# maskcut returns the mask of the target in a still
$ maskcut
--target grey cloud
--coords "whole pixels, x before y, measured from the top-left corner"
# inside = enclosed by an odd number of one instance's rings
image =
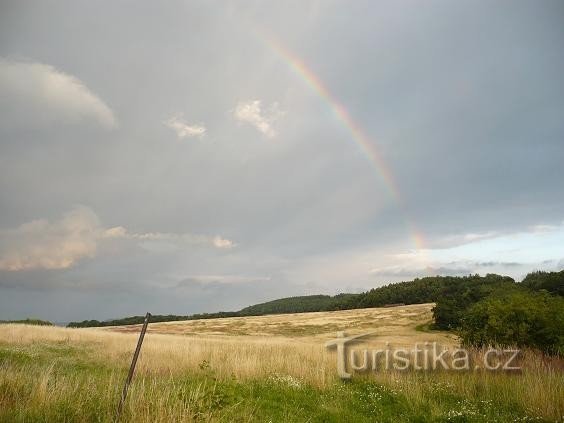
[[[6,258],[8,241],[19,237],[18,226],[43,218],[53,227],[74,204],[87,204],[99,220],[94,250],[88,249],[74,258],[68,268],[0,271],[0,319],[37,313],[46,318],[107,318],[152,310],[165,313],[213,311],[292,294],[366,289],[385,282],[437,272],[509,272],[516,277],[532,268],[552,268],[542,260],[563,257],[556,242],[531,263],[511,264],[525,259],[494,256],[450,264],[451,258],[429,264],[395,262],[388,257],[414,249],[411,222],[423,235],[427,248],[437,254],[452,248],[499,242],[509,235],[548,236],[555,232],[526,229],[534,225],[561,227],[564,196],[560,196],[564,155],[564,59],[561,53],[564,10],[561,2],[430,2],[416,14],[392,1],[347,4],[320,2],[246,2],[234,4],[172,2],[168,6],[142,0],[135,7],[115,2],[104,6],[66,1],[58,3],[7,1],[0,15],[0,57],[15,58],[21,72],[9,72],[12,83],[33,80],[35,85],[2,85],[0,128],[0,250]],[[371,162],[349,126],[334,113],[336,103],[361,127],[396,178],[399,201],[390,192],[379,164]],[[45,98],[36,88],[51,76],[59,78],[65,88]],[[269,40],[274,39],[312,72],[297,69]],[[273,278],[269,281],[225,282],[225,275]],[[252,101],[240,126],[234,113],[240,101]],[[279,120],[269,118],[268,109],[275,102],[287,113]],[[311,75],[324,83],[330,93],[317,91]],[[204,282],[178,282],[197,275],[212,277]],[[37,239],[67,240],[59,231]],[[182,111],[172,129],[162,122]],[[368,273],[373,268],[385,269],[380,275]],[[45,101],[57,107],[44,110]]]
[[[477,263],[478,266],[483,267],[503,266],[506,267],[516,267],[524,265],[522,263],[514,262],[495,262],[491,261],[489,262],[485,262]],[[546,264],[546,261],[543,261],[543,264]]]
[[[110,129],[117,125],[116,119],[111,109],[97,95],[92,92],[76,77],[60,71],[49,65],[41,63],[16,61],[0,58],[0,113],[1,123],[4,128],[26,128],[47,125],[53,123],[68,123],[75,124],[85,120],[92,119],[104,127]]]
[[[458,276],[471,274],[473,269],[469,267],[452,267],[444,266],[434,267],[428,266],[426,267],[415,267],[411,268],[401,267],[397,267],[381,269],[374,269],[370,272],[372,275],[387,278],[391,278],[390,283],[402,278],[406,279],[412,279],[416,277],[433,276]]]
[[[422,266],[416,262],[411,265],[399,265],[372,269],[370,272],[371,276],[382,278],[389,282],[393,282],[404,279],[427,276],[460,276],[479,273],[477,274],[496,273],[507,274],[519,280],[523,277],[523,271],[531,271],[538,265],[542,265],[542,263],[532,263],[506,262],[499,261],[479,262],[468,260],[460,260],[441,263],[435,263],[426,266]]]
[[[177,283],[176,288],[186,288],[195,284],[201,286],[216,284],[222,285],[243,284],[257,282],[257,283],[270,281],[273,278],[266,276],[253,276],[231,275],[196,275],[185,278]]]

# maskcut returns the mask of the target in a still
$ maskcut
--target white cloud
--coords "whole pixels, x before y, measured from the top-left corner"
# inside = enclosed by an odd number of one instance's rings
[[[104,238],[119,238],[135,240],[146,242],[156,241],[163,242],[167,242],[177,244],[187,244],[208,246],[212,246],[219,249],[228,249],[236,246],[235,242],[217,235],[213,237],[205,235],[186,233],[177,234],[177,233],[150,232],[146,233],[131,233],[121,226],[120,226],[104,230]]]
[[[100,223],[96,215],[88,207],[77,207],[64,215],[60,220],[53,222],[43,219],[33,220],[14,229],[1,232],[0,251],[0,270],[17,271],[37,268],[50,269],[62,269],[70,267],[83,258],[92,257],[96,254],[97,244],[100,232]]]
[[[25,62],[0,59],[0,122],[7,127],[19,127],[42,126],[55,122],[72,123],[93,120],[108,129],[116,126],[116,120],[112,111],[100,98],[85,86],[83,82],[71,75],[60,71],[49,65],[35,62]]]
[[[46,219],[38,219],[25,223],[14,229],[0,230],[0,270],[17,271],[35,269],[63,269],[71,267],[83,258],[91,258],[95,256],[101,241],[120,239],[132,240],[143,246],[148,243],[165,242],[180,246],[205,246],[221,249],[227,249],[236,246],[234,242],[219,236],[211,236],[185,233],[181,234],[153,232],[147,233],[131,233],[123,226],[104,228],[96,214],[90,208],[83,206],[77,206],[67,213],[59,220],[51,222]]]
[[[259,131],[268,137],[273,137],[277,134],[273,127],[274,123],[280,119],[285,113],[279,109],[278,103],[274,102],[266,111],[262,110],[261,100],[253,100],[249,101],[242,101],[237,104],[234,113],[235,118],[240,122],[251,124],[253,126]]]
[[[206,133],[206,129],[203,125],[195,124],[189,124],[179,115],[175,115],[170,118],[162,122],[164,125],[172,129],[176,132],[178,138],[195,137],[201,137]]]

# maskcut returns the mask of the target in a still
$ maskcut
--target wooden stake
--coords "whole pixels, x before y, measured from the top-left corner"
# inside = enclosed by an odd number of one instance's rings
[[[133,357],[129,371],[122,393],[116,416],[115,422],[118,422],[122,413],[128,390],[128,388],[132,380],[135,368],[141,348],[143,341],[151,315],[149,312],[147,312],[145,318],[138,341],[136,349],[134,353]]]

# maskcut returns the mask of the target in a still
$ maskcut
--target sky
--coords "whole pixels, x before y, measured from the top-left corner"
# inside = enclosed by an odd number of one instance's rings
[[[329,1],[55,1],[0,1],[0,319],[35,317],[61,322],[145,314],[186,314],[236,309],[255,303],[292,295],[359,292],[391,282],[432,275],[504,274],[520,280],[530,271],[564,269],[564,4],[560,1]]]

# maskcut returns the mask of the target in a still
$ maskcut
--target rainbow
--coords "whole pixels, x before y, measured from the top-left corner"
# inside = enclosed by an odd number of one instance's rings
[[[311,87],[330,107],[337,120],[349,131],[353,139],[376,169],[394,200],[403,213],[408,231],[416,248],[421,249],[425,248],[425,242],[423,234],[419,231],[407,212],[399,189],[392,172],[385,162],[374,144],[366,134],[362,128],[352,117],[346,108],[331,92],[319,77],[296,55],[263,31],[259,31],[259,38],[287,64],[291,70]]]

